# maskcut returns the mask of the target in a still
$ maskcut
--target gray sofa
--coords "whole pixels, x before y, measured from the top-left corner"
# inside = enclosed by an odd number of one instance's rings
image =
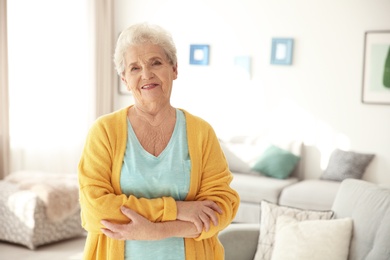
[[[330,210],[342,180],[348,178],[361,179],[367,167],[374,158],[374,154],[346,151],[335,149],[330,155],[327,166],[317,178],[313,179],[312,174],[307,173],[305,147],[301,141],[275,135],[259,135],[254,137],[244,136],[238,136],[220,142],[234,177],[231,184],[240,196],[240,204],[234,223],[259,223],[261,215],[261,201],[265,200],[276,204],[304,209],[319,210]]]
[[[317,210],[327,210],[331,208],[338,189],[341,182],[316,179],[304,179],[303,173],[305,158],[302,141],[266,135],[260,135],[255,137],[241,136],[234,137],[228,140],[221,140],[221,146],[234,176],[231,186],[240,194],[240,205],[234,221],[236,223],[259,223],[261,214],[261,201],[264,200],[282,205]],[[301,158],[287,178],[281,179],[272,177],[253,171],[252,166],[263,154],[266,148],[271,145],[275,145]]]
[[[342,181],[331,209],[334,214],[332,218],[335,219],[352,218],[353,223],[352,228],[352,235],[350,240],[348,260],[390,260],[390,187],[386,187],[361,180],[353,179],[347,179]],[[233,223],[219,234],[219,238],[225,249],[225,260],[253,260],[256,254],[260,229],[260,224],[251,224]]]

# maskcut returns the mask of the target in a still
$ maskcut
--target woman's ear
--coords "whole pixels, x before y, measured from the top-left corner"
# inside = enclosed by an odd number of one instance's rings
[[[173,66],[173,70],[175,77],[174,75],[174,79],[177,79],[178,75],[178,64],[176,63],[177,64]]]
[[[123,83],[130,92],[131,90],[128,86],[127,81],[124,75],[124,73],[122,73],[121,77],[122,85]]]

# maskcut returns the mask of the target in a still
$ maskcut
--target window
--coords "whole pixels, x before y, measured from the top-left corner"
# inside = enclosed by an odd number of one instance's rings
[[[8,20],[9,81],[10,125],[11,159],[11,171],[22,170],[37,170],[61,172],[76,172],[79,157],[86,134],[92,118],[92,91],[90,78],[88,18],[87,1],[73,0],[14,0],[8,2],[7,10]]]

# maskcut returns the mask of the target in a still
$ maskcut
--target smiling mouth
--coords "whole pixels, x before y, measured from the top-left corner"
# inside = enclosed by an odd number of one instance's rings
[[[150,89],[155,87],[159,85],[157,84],[148,84],[143,86],[142,85],[141,89]]]

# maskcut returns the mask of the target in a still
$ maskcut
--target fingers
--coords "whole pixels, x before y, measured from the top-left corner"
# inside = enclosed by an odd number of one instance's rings
[[[120,209],[122,213],[132,221],[134,222],[138,220],[138,218],[140,215],[136,212],[132,210],[131,209],[124,206],[120,206],[122,207]]]
[[[101,224],[106,228],[104,229],[107,229],[114,232],[119,232],[121,229],[120,224],[115,224],[109,221],[105,220],[101,220]]]
[[[205,230],[206,232],[210,230],[211,224],[212,222],[216,227],[218,224],[218,218],[217,213],[222,215],[222,209],[214,202],[210,200],[203,201],[177,201],[177,208],[178,212],[177,215],[177,219],[192,222],[195,226],[199,233]]]
[[[108,229],[104,228],[101,229],[102,233],[111,238],[119,240],[124,240],[124,239],[121,233],[114,232]]]
[[[215,227],[216,226],[218,225],[218,217],[214,210],[210,209],[205,209],[205,215],[206,213],[209,221],[210,223],[210,219],[211,220]]]
[[[201,213],[194,219],[193,223],[195,226],[197,230],[197,232],[201,233],[203,230],[203,228],[206,232],[209,231],[210,227],[210,219],[209,215],[205,212],[202,213]],[[215,224],[214,220],[213,223]]]
[[[122,240],[153,240],[161,234],[156,231],[156,225],[135,211],[125,207],[121,207],[120,209],[123,214],[129,219],[129,222],[127,223],[116,224],[106,220],[102,220],[101,224],[105,226],[101,229],[101,232],[111,238]]]
[[[209,201],[210,203],[208,206],[212,209],[220,214],[221,214],[223,213],[221,208],[214,202],[213,201]]]
[[[207,214],[208,218],[213,222],[214,226],[217,226],[218,224],[218,218],[216,212],[220,214],[224,213],[222,211],[222,210],[215,202],[207,200],[208,201],[204,201],[206,207],[204,210],[205,214]]]
[[[120,208],[123,214],[128,217],[131,222],[133,222],[137,221],[137,218],[138,214],[132,210],[123,206]],[[111,222],[106,220],[102,220],[101,223],[103,225],[110,230],[116,232],[120,231],[122,227],[121,226],[123,225],[119,224],[115,224]]]
[[[199,215],[199,217],[206,232],[210,230],[210,221],[212,222],[214,226],[217,226],[219,222],[218,219],[218,217],[216,213],[217,212],[221,214],[223,212],[222,211],[219,206],[215,203],[211,201],[208,201],[204,204],[206,204],[206,207],[203,208],[203,212]]]
[[[102,233],[111,238],[116,239],[124,239],[122,234],[121,231],[121,226],[123,226],[119,224],[115,224],[105,220],[103,220],[102,219],[101,224],[105,226],[105,228],[101,228]]]
[[[111,222],[107,220],[101,220],[101,224],[106,228],[101,228],[102,233],[103,233],[109,237],[116,239],[123,239],[123,235],[121,233],[123,229],[124,224],[116,224]],[[130,209],[123,206],[120,209],[123,214],[128,217],[131,222],[137,221],[137,213]]]
[[[207,214],[203,214],[200,216],[201,222],[202,220],[202,224],[204,228],[204,229],[206,232],[209,231],[210,227],[210,219]]]
[[[201,219],[202,218],[199,218],[192,223],[194,224],[196,228],[198,233],[201,233],[203,229],[204,223]]]

